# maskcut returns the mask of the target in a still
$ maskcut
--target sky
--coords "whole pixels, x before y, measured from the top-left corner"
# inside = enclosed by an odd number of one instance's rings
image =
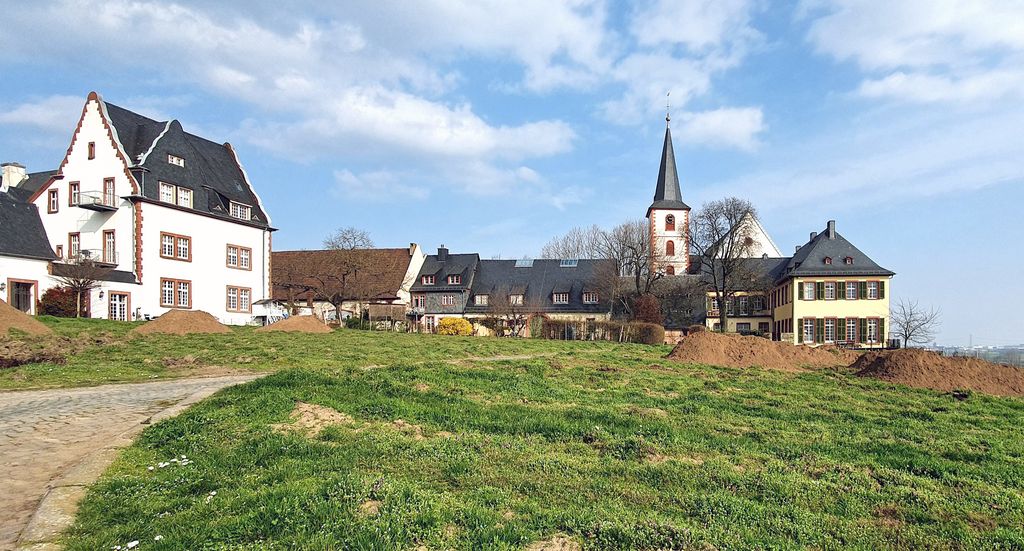
[[[446,245],[454,252],[479,252],[484,259],[535,256],[546,241],[574,226],[609,226],[643,216],[653,194],[664,133],[666,104],[671,103],[672,129],[683,197],[692,207],[729,195],[750,199],[771,236],[786,255],[835,218],[838,231],[881,265],[896,272],[891,295],[942,309],[941,345],[1024,343],[1024,220],[1024,4],[1018,0],[805,0],[671,0],[622,3],[596,0],[289,2],[4,1],[0,59],[0,160],[25,163],[31,173],[59,165],[89,90],[108,101],[159,120],[178,119],[189,132],[234,145],[275,226],[274,249],[316,248],[333,229],[351,225],[368,231],[378,246]]]

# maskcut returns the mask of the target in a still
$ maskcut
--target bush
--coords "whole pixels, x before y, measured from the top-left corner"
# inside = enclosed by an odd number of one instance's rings
[[[540,333],[536,336],[547,339],[560,340],[580,340],[626,342],[650,344],[664,344],[665,331],[662,325],[638,322],[623,323],[614,321],[573,321],[544,319]]]
[[[459,318],[447,317],[440,320],[437,326],[437,333],[443,335],[470,336],[473,332],[472,324],[467,320],[463,318]]]
[[[665,340],[665,330],[663,326],[657,324],[651,323],[634,322],[629,324],[631,331],[636,334],[634,342],[653,345],[656,344],[664,344]]]
[[[76,305],[77,299],[75,291],[67,287],[56,287],[46,290],[39,301],[39,312],[43,315],[49,315],[59,317],[76,317]]]
[[[634,300],[633,307],[633,321],[649,323],[661,325],[663,322],[663,316],[661,308],[661,302],[658,298],[651,294],[644,294]]]
[[[686,327],[686,333],[689,334],[703,332],[707,331],[707,327],[705,325],[697,324]]]

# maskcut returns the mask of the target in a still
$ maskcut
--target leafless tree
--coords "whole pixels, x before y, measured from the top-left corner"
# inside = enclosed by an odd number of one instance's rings
[[[512,299],[517,293],[509,288],[500,288],[493,291],[488,297],[488,303],[486,325],[499,336],[505,336],[518,337],[523,336],[532,315],[540,311],[540,305],[535,301],[519,294],[521,300]]]
[[[99,265],[89,258],[79,258],[59,266],[60,275],[50,276],[57,282],[59,286],[68,288],[76,293],[76,317],[81,317],[83,309],[83,298],[90,296],[92,290],[102,287],[103,282],[113,269]]]
[[[691,217],[691,247],[698,260],[701,275],[713,296],[718,311],[721,331],[726,331],[728,317],[726,305],[738,291],[749,291],[751,286],[757,284],[761,278],[749,258],[756,244],[753,225],[745,222],[747,216],[756,217],[755,209],[749,201],[732,197],[706,203]]]
[[[372,249],[374,244],[368,232],[354,227],[348,227],[340,228],[334,233],[323,240],[323,245],[324,249],[343,250]]]
[[[605,232],[595,224],[588,228],[574,227],[565,234],[551,239],[541,250],[541,258],[556,259],[587,259],[604,258],[603,246],[605,239]]]
[[[932,307],[927,308],[920,306],[917,300],[907,300],[901,299],[893,309],[891,313],[892,325],[892,332],[902,339],[905,347],[914,344],[924,344],[933,341],[940,324],[941,311]]]

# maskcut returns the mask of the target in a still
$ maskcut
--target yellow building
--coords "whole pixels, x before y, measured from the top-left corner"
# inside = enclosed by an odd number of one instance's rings
[[[861,347],[885,347],[889,330],[889,297],[891,293],[891,280],[894,273],[880,266],[836,232],[835,221],[829,221],[824,232],[811,234],[809,241],[797,250],[793,257],[780,260],[771,275],[776,285],[767,296],[773,319],[772,335],[774,339],[800,344],[840,344]]]

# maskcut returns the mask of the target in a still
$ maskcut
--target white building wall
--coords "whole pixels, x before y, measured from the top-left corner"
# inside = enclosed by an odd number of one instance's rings
[[[43,293],[53,285],[49,274],[47,261],[7,256],[0,256],[0,282],[5,285],[4,291],[0,294],[0,298],[9,303],[11,302],[11,295],[15,281],[29,282],[33,284],[33,299],[30,314],[37,315],[36,302],[41,298]]]
[[[651,245],[655,255],[655,262],[660,268],[670,265],[674,268],[676,274],[680,275],[686,273],[689,261],[688,243],[686,239],[689,222],[689,212],[684,210],[665,210],[655,209],[650,212],[651,236]],[[669,214],[675,216],[675,230],[666,230],[665,221]],[[675,254],[671,257],[665,256],[667,241],[673,241]]]

